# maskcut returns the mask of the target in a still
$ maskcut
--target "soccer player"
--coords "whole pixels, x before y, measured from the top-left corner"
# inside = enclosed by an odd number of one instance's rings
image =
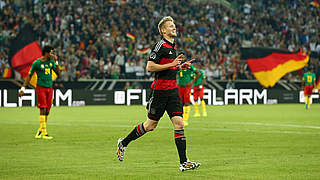
[[[197,79],[193,84],[193,88],[194,92],[193,91],[194,100],[195,104],[194,105],[195,112],[194,117],[200,117],[199,109],[198,104],[198,100],[200,97],[200,101],[202,109],[202,116],[206,117],[207,115],[206,108],[206,104],[204,100],[203,101],[204,89],[204,85],[206,78],[204,73],[202,69],[201,71],[201,66],[199,62],[196,65],[196,67],[200,75]]]
[[[302,86],[304,90],[305,102],[305,108],[306,110],[310,108],[310,105],[311,97],[313,89],[316,85],[316,77],[314,73],[313,72],[313,66],[309,66],[308,68],[308,72],[304,73],[302,80]]]
[[[37,107],[40,108],[40,127],[36,133],[35,138],[40,139],[40,138],[45,139],[53,139],[53,137],[48,135],[46,126],[48,119],[48,117],[52,103],[53,97],[53,89],[52,87],[53,83],[52,76],[53,70],[59,77],[60,73],[60,70],[58,66],[57,56],[55,55],[51,46],[45,46],[42,51],[43,56],[38,59],[34,61],[25,81],[19,92],[19,97],[24,95],[25,88],[29,83],[33,74],[36,73],[37,75],[37,84],[36,89],[37,103]]]
[[[190,65],[190,68],[186,69],[180,70],[177,75],[178,77],[177,83],[178,85],[180,98],[183,105],[183,121],[185,126],[188,126],[188,122],[190,110],[190,103],[191,105],[190,97],[192,85],[196,79],[200,76],[200,74],[193,65]],[[194,75],[197,74],[197,75],[195,78]]]
[[[200,167],[200,163],[192,162],[187,159],[186,152],[186,138],[184,134],[184,126],[182,118],[182,106],[178,92],[176,81],[177,70],[189,68],[192,60],[180,64],[183,59],[183,54],[177,56],[176,51],[176,46],[174,41],[176,36],[176,27],[173,18],[168,16],[161,19],[158,25],[158,29],[162,39],[152,48],[147,65],[147,70],[151,72],[155,72],[155,79],[151,86],[152,90],[150,94],[147,106],[148,113],[148,117],[146,121],[138,125],[128,134],[126,138],[119,138],[117,146],[117,156],[120,161],[123,161],[124,157],[124,153],[129,143],[134,140],[142,136],[146,133],[155,129],[160,119],[166,111],[169,116],[174,127],[174,137],[180,160],[180,170],[184,171]]]

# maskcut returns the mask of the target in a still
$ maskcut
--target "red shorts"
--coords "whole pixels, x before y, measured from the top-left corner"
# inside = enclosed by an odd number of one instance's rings
[[[179,93],[181,100],[182,104],[186,103],[190,103],[191,102],[190,100],[191,88],[193,87],[189,86],[184,86],[186,87],[179,86]]]
[[[50,109],[52,105],[53,97],[53,89],[52,87],[48,88],[42,87],[38,85],[36,88],[37,103],[37,107],[39,108],[43,108]]]
[[[201,89],[200,86],[195,86],[193,87],[194,93],[193,91],[194,101],[197,101],[200,96],[200,99],[203,99],[204,92],[204,88],[203,85]]]
[[[314,89],[313,85],[306,85],[304,88],[304,95],[307,96],[311,96],[312,95],[313,87]]]

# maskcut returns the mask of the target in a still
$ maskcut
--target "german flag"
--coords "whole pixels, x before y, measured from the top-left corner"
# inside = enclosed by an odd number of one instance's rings
[[[313,0],[313,2],[311,2],[312,5],[318,8],[320,8],[320,1],[318,0]]]
[[[20,30],[16,38],[13,39],[10,43],[9,62],[12,68],[13,68],[20,73],[23,78],[25,78],[28,74],[29,69],[30,69],[33,62],[38,58],[42,56],[42,52],[40,47],[38,43],[36,41],[36,35],[31,24],[25,24]]]
[[[128,2],[125,0],[119,0],[121,1],[115,0],[109,0],[110,3],[119,3],[120,2],[122,4],[126,4]]]
[[[308,63],[309,57],[307,54],[301,51],[297,52],[291,52],[287,50],[270,48],[260,47],[253,47],[249,48],[241,48],[241,59],[245,59],[252,73],[262,86],[267,87],[273,87],[277,81],[281,79],[285,75],[290,72],[303,68]]]
[[[2,78],[3,77],[4,78],[8,78],[6,79],[11,78],[12,74],[12,72],[11,68],[7,68],[7,66],[4,70]]]
[[[318,81],[317,81],[315,89],[318,89],[320,92],[320,79],[318,77]]]
[[[127,37],[133,40],[135,40],[135,35],[134,35],[131,33],[127,32],[126,35]]]
[[[151,49],[149,48],[144,48],[142,49],[138,49],[137,52],[139,54],[144,54],[149,53]]]
[[[25,79],[34,61],[39,58],[42,57],[42,51],[39,44],[37,43],[36,38],[37,40],[36,35],[31,24],[26,24],[20,31],[16,38],[11,41],[10,45],[9,62],[12,68],[13,68],[20,73],[23,78]],[[37,75],[35,72],[31,78],[30,83],[30,84],[35,87],[36,87],[37,83]],[[57,77],[57,75],[53,72],[52,77],[54,81]]]

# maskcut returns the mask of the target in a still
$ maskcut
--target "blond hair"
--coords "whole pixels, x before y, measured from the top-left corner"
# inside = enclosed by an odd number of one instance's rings
[[[174,22],[173,18],[170,16],[166,16],[162,18],[158,24],[158,29],[161,36],[162,34],[161,29],[165,23],[165,22],[170,21]]]

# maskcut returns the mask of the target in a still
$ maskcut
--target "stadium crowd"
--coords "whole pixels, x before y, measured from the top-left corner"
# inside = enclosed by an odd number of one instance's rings
[[[240,59],[240,47],[258,46],[284,48],[293,51],[303,48],[307,51],[312,51],[320,53],[320,10],[309,3],[312,1],[290,0],[236,0],[218,4],[213,1],[208,2],[189,0],[116,0],[112,1],[96,0],[44,0],[22,1],[18,4],[13,0],[0,0],[0,59],[1,73],[8,64],[9,43],[11,38],[14,38],[25,23],[32,23],[34,29],[37,34],[40,46],[51,45],[55,47],[63,72],[59,80],[72,81],[79,79],[104,78],[112,78],[149,79],[153,76],[144,69],[148,58],[148,51],[159,38],[157,24],[161,17],[169,15],[175,19],[178,33],[177,44],[179,50],[185,52],[189,58],[194,57],[201,62],[208,78],[225,80],[229,78],[234,79],[254,79],[245,62]],[[285,78],[291,80],[301,79],[302,70],[287,74]],[[316,72],[319,72],[319,59],[311,58],[310,63],[314,65]]]

